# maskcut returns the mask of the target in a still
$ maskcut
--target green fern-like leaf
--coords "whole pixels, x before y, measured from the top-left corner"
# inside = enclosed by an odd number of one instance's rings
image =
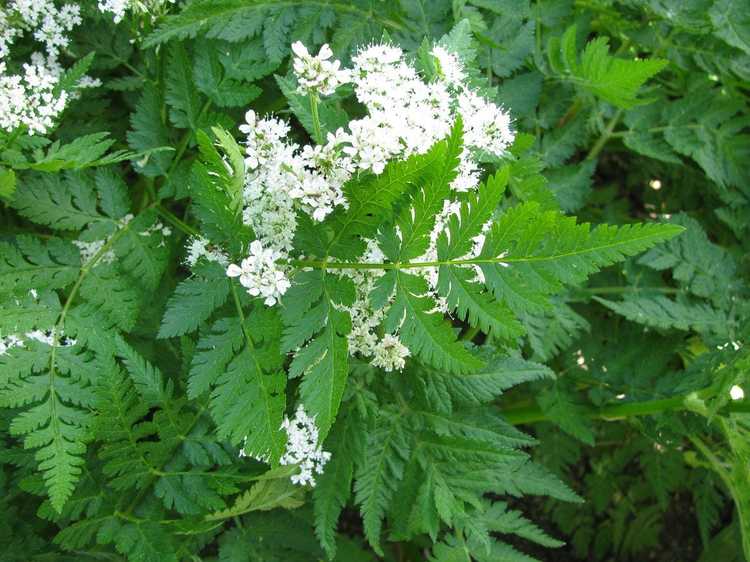
[[[192,70],[185,47],[179,43],[171,44],[170,51],[166,96],[166,100],[170,107],[170,120],[175,127],[197,130],[201,111],[199,95],[196,89]]]
[[[75,345],[60,347],[56,338],[52,345],[31,340],[26,341],[24,346],[0,357],[0,405],[21,410],[11,423],[11,433],[24,437],[24,448],[36,449],[35,458],[39,464],[53,508],[59,513],[72,494],[82,470],[88,430],[92,420],[91,410],[96,407],[96,397],[90,387],[98,375],[98,369],[91,353]]]
[[[147,83],[144,87],[142,93],[135,110],[131,115],[130,121],[131,129],[127,134],[129,146],[134,150],[146,154],[135,161],[136,168],[145,175],[151,177],[165,174],[169,167],[171,158],[170,151],[158,151],[170,145],[169,132],[162,118],[161,111],[161,102],[159,94],[153,86]]]
[[[317,482],[313,495],[315,520],[315,533],[329,557],[333,559],[337,551],[336,530],[341,512],[351,495],[355,459],[363,453],[366,427],[361,423],[361,419],[350,410],[347,414],[339,417],[325,446],[332,456],[323,474],[316,478]]]
[[[674,300],[662,295],[640,295],[636,296],[627,296],[618,302],[598,297],[594,298],[606,307],[632,321],[649,326],[664,329],[694,330],[700,333],[713,333],[723,335],[727,334],[728,318],[723,313],[706,304],[700,303],[690,303]]]
[[[682,232],[680,226],[652,224],[617,226],[601,225],[593,229],[587,224],[577,224],[574,218],[566,217],[555,211],[539,213],[537,203],[526,203],[510,209],[493,225],[484,243],[477,263],[482,270],[487,284],[497,299],[505,302],[514,310],[542,310],[547,304],[547,295],[558,292],[564,284],[579,284],[599,269],[645,250]]]
[[[429,245],[429,236],[434,228],[436,216],[442,211],[443,205],[450,193],[450,184],[456,176],[463,145],[461,120],[457,119],[449,136],[446,140],[439,143],[431,150],[436,159],[435,165],[431,166],[413,194],[410,203],[404,207],[396,222],[400,233],[400,242],[398,255],[388,255],[393,261],[409,261],[423,254]]]
[[[104,232],[111,231],[114,227],[112,218],[99,211],[97,198],[96,185],[89,174],[69,172],[65,174],[42,174],[34,175],[24,188],[16,193],[13,203],[18,212],[27,218],[39,224],[60,230],[80,230],[88,226],[99,227]]]
[[[661,59],[627,60],[611,56],[609,52],[608,37],[598,37],[587,44],[579,60],[576,55],[576,25],[568,28],[561,39],[556,38],[550,41],[549,47],[550,65],[558,71],[567,74],[573,84],[589,92],[618,107],[629,108],[648,101],[637,98],[638,91],[645,82],[664,68],[669,61]]]
[[[230,351],[232,347],[215,352],[210,348],[195,357],[191,374],[191,392],[198,393],[209,384],[212,388],[209,405],[220,438],[225,438],[236,444],[244,441],[245,453],[276,463],[283,453],[284,437],[281,426],[285,405],[285,376],[280,371],[282,359],[278,346],[281,327],[278,315],[271,309],[254,309],[243,324],[237,320],[217,324],[218,329],[239,331],[242,340],[241,347],[233,356]],[[207,362],[218,358],[220,362],[212,364]],[[222,338],[220,331],[216,338]]]
[[[537,401],[542,410],[548,418],[566,432],[590,446],[594,446],[594,436],[591,424],[570,389],[561,382],[556,382],[538,396]]]
[[[77,277],[80,269],[80,254],[77,248],[69,242],[56,238],[51,238],[45,242],[28,235],[17,236],[14,243],[0,242],[0,292],[4,293],[27,292],[29,287],[37,290],[62,288],[73,283]]]
[[[230,283],[221,266],[214,263],[207,263],[195,268],[195,276],[182,282],[167,303],[167,308],[158,335],[161,339],[177,336],[196,330],[216,310],[226,302],[230,291]]]
[[[364,461],[357,469],[355,488],[356,500],[360,506],[364,521],[365,535],[375,551],[382,555],[383,551],[380,545],[380,538],[383,518],[390,502],[395,494],[398,483],[402,477],[410,449],[408,434],[397,416],[384,416],[368,439]]]
[[[428,365],[455,373],[464,373],[481,368],[484,363],[473,355],[458,341],[452,328],[441,313],[434,310],[435,304],[433,299],[424,295],[427,291],[427,282],[421,277],[400,271],[387,273],[386,276],[391,277],[395,288],[395,301],[388,311],[385,326],[390,333],[398,329],[402,340],[412,352]]]
[[[326,255],[347,259],[356,259],[365,251],[365,243],[360,239],[366,237],[373,238],[385,220],[391,217],[394,207],[414,186],[422,184],[434,168],[439,168],[446,149],[446,140],[437,144],[424,155],[415,155],[405,160],[390,162],[381,174],[367,176],[362,180],[355,179],[347,183],[343,189],[349,205],[348,209],[337,209],[323,223],[335,232],[327,245]]]
[[[282,344],[285,350],[291,351],[301,346],[311,338],[310,342],[296,352],[289,371],[291,377],[302,376],[301,397],[307,411],[315,416],[322,440],[324,439],[335,420],[343,396],[349,372],[347,335],[351,330],[351,323],[348,313],[336,309],[334,305],[351,305],[354,299],[354,288],[350,280],[327,275],[321,272],[304,272],[295,277],[295,283],[283,300],[285,307],[284,317],[285,329]]]

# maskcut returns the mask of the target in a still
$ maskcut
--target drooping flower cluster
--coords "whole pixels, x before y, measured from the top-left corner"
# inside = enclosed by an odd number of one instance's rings
[[[287,441],[285,454],[280,459],[280,465],[298,465],[299,473],[292,475],[291,480],[294,484],[314,487],[316,483],[314,475],[323,473],[325,465],[331,459],[331,453],[322,450],[319,440],[319,432],[314,417],[309,416],[305,411],[304,407],[300,404],[297,409],[294,418],[285,417],[281,426],[287,434]]]
[[[250,253],[248,257],[242,260],[241,265],[230,264],[227,269],[227,276],[232,277],[239,277],[240,282],[248,291],[249,295],[262,297],[266,305],[273,306],[286,291],[290,287],[290,283],[285,273],[279,267],[275,262],[282,256],[279,252],[270,248],[263,248],[261,242],[257,240],[251,243],[249,249]]]
[[[240,266],[230,265],[226,273],[238,277],[251,295],[262,296],[268,305],[274,305],[290,285],[283,268],[273,263],[288,260],[297,226],[297,213],[303,211],[315,221],[322,221],[337,207],[347,205],[342,186],[356,174],[365,173],[381,174],[389,162],[425,153],[437,142],[448,136],[458,116],[462,119],[464,144],[456,177],[450,186],[457,191],[470,191],[478,186],[480,171],[477,155],[503,155],[514,139],[510,117],[504,110],[482,96],[467,84],[467,75],[459,58],[442,46],[435,46],[431,52],[437,73],[434,80],[426,80],[406,58],[401,48],[388,44],[371,45],[353,56],[352,69],[342,69],[326,44],[313,57],[301,43],[295,43],[293,65],[300,93],[311,94],[311,103],[334,92],[339,85],[351,81],[356,99],[364,108],[366,115],[333,132],[328,132],[324,143],[301,146],[289,139],[290,125],[274,116],[259,118],[254,111],[248,111],[240,132],[245,133],[246,167],[243,218],[258,238],[250,249],[251,255]],[[378,330],[385,313],[370,306],[368,295],[381,271],[372,269],[365,271],[343,271],[342,275],[351,277],[357,289],[357,298],[351,306],[345,307],[352,319],[353,328],[348,337],[350,353],[370,358],[373,365],[388,371],[402,369],[409,352],[396,333],[382,334]],[[416,261],[436,261],[437,241],[451,216],[460,213],[460,204],[446,200],[443,211],[438,215],[427,252]],[[374,241],[368,241],[368,252],[357,261],[380,264],[385,258]],[[432,296],[436,296],[437,268],[424,268],[420,272],[428,282]],[[447,304],[436,298],[439,310],[446,312]],[[478,242],[467,257],[477,254],[481,246]]]

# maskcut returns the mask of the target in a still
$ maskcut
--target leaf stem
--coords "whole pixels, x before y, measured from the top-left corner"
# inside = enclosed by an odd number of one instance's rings
[[[160,216],[172,224],[173,226],[187,235],[199,237],[200,233],[197,229],[188,224],[161,205],[157,205],[156,209]]]
[[[319,101],[317,93],[311,91],[309,94],[309,99],[314,131],[314,139],[317,144],[323,144],[323,138],[320,121],[318,109],[318,105]]]
[[[591,149],[586,158],[587,160],[591,160],[597,157],[605,145],[613,135],[614,128],[615,128],[621,118],[623,113],[623,109],[618,109],[614,115],[610,120],[601,136]]]
[[[183,156],[195,131],[191,130],[186,131],[182,136],[179,142],[173,159],[165,175],[165,180],[172,174],[177,167]],[[211,105],[211,101],[207,100],[202,107],[197,118],[199,122]]]
[[[610,405],[598,408],[590,406],[582,406],[582,412],[586,417],[608,421],[614,421],[634,417],[655,414],[668,411],[691,409],[686,404],[687,397],[693,397],[696,393],[692,392],[687,394],[664,399]],[[528,424],[550,420],[539,407],[515,408],[504,410],[503,415],[508,422],[514,425]],[[727,412],[750,412],[750,400],[738,402],[733,402],[727,405],[723,410]],[[697,393],[699,398],[706,398],[712,395],[713,389],[707,388]]]

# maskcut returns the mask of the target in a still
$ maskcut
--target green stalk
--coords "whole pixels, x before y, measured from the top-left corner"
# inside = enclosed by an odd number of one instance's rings
[[[614,421],[634,417],[657,414],[663,412],[679,410],[692,410],[686,402],[691,397],[706,398],[712,395],[712,389],[705,389],[696,393],[690,393],[669,398],[639,402],[634,402],[610,405],[599,408],[588,406],[581,406],[582,414],[588,418]],[[550,420],[539,407],[515,408],[504,410],[503,415],[508,422],[514,425],[535,423]],[[729,403],[722,411],[729,412],[750,412],[750,401]]]
[[[323,144],[323,138],[318,110],[318,106],[319,100],[316,92],[310,92],[308,97],[309,97],[310,106],[313,123],[314,133],[314,139],[317,144]]]
[[[160,216],[172,224],[177,229],[190,236],[200,236],[200,232],[196,229],[182,220],[167,209],[161,205],[157,205],[156,209]]]
[[[587,155],[586,159],[589,160],[595,159],[612,136],[615,128],[621,118],[623,113],[622,109],[619,108],[607,125],[603,133]]]

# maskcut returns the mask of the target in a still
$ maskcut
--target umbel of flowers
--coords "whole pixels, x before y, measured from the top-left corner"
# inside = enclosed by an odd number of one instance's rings
[[[323,138],[317,133],[319,143],[301,146],[289,139],[290,124],[274,116],[261,117],[251,110],[240,130],[245,136],[245,176],[243,219],[253,230],[257,238],[250,246],[248,256],[239,264],[230,264],[227,269],[228,276],[237,277],[251,295],[263,298],[266,305],[274,306],[290,286],[287,264],[297,226],[297,212],[302,211],[316,221],[322,221],[338,206],[348,206],[342,188],[350,178],[363,173],[382,174],[388,162],[427,152],[436,143],[449,135],[457,118],[462,120],[464,145],[457,176],[450,186],[457,192],[473,191],[479,183],[480,169],[476,158],[479,153],[501,156],[515,139],[509,114],[471,88],[459,57],[438,45],[430,53],[437,71],[434,79],[426,80],[407,59],[401,49],[389,44],[375,44],[360,50],[353,58],[353,68],[342,68],[327,45],[322,46],[317,56],[312,56],[300,42],[293,44],[293,67],[300,93],[310,97],[312,105],[321,97],[333,94],[340,85],[351,83],[357,101],[365,108],[365,115]],[[354,327],[348,337],[350,353],[369,358],[372,364],[387,371],[402,369],[411,351],[400,342],[397,333],[379,335],[377,329],[383,319],[383,311],[372,308],[367,296],[383,270],[342,270],[341,274],[352,278],[357,289],[357,299],[348,309]],[[438,216],[428,249],[418,261],[435,261],[437,241],[450,216],[458,213],[460,205],[446,199],[442,213]],[[367,240],[367,250],[360,262],[381,263],[384,255],[375,240]],[[434,295],[437,278],[436,268],[424,268],[418,272],[425,276]],[[470,256],[476,255],[481,245],[479,240]]]
[[[66,71],[60,61],[60,53],[70,45],[69,34],[82,23],[81,4],[72,2],[56,2],[52,0],[9,0],[0,4],[0,129],[10,133],[22,127],[30,135],[45,134],[54,127],[56,121],[71,99],[77,97],[79,88],[100,87],[101,81],[84,75],[68,92],[60,86]],[[173,0],[98,0],[95,5],[98,11],[112,15],[115,22],[119,22],[129,8],[144,11]],[[20,62],[11,59],[12,45],[25,36],[31,36],[38,45],[38,50],[33,51],[27,60]]]

